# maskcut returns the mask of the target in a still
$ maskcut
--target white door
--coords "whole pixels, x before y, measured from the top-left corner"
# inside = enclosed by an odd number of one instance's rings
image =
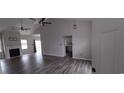
[[[105,74],[109,73],[112,74],[110,73],[115,73],[115,55],[116,51],[114,50],[116,50],[115,45],[115,31],[111,32],[102,33],[101,40],[101,48],[100,55],[101,53],[100,57],[101,63],[100,62],[100,67],[101,73],[107,73]]]
[[[42,53],[41,42],[40,40],[35,40],[36,50],[37,53]]]
[[[113,74],[120,73],[124,73],[124,31],[110,31],[112,32],[107,32],[102,34],[101,41],[101,48],[100,55],[101,53],[100,58],[100,63],[101,63],[100,65],[101,73],[111,73],[109,74],[115,73]]]
[[[117,34],[117,43],[118,53],[117,51],[118,57],[119,57],[117,61],[119,64],[118,65],[119,73],[124,73],[124,31],[119,31]]]

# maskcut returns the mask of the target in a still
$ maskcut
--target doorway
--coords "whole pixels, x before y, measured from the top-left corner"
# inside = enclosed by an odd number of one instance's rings
[[[72,57],[73,52],[72,49],[72,36],[64,36],[64,40],[65,52],[65,56],[68,57]]]
[[[40,53],[41,55],[42,51],[41,44],[41,40],[35,40],[36,53]]]

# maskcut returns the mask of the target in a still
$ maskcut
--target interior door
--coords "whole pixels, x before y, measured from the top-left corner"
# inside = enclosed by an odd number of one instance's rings
[[[116,62],[120,63],[118,65],[119,73],[124,73],[124,31],[122,30],[123,31],[119,31],[117,34],[117,43],[118,53],[117,51],[118,55],[118,61]]]
[[[39,40],[35,40],[36,50],[37,53],[42,53],[41,45],[41,41]]]
[[[111,73],[109,74],[114,73],[115,69],[114,70],[115,66],[115,54],[116,52],[115,49],[116,51],[115,46],[115,31],[111,31],[111,32],[102,33],[101,40],[101,48],[100,55],[101,53],[100,58],[101,62],[100,63],[100,67],[101,73]]]
[[[65,36],[64,39],[65,43],[64,41],[65,49],[65,56],[68,57],[72,57],[72,36]]]

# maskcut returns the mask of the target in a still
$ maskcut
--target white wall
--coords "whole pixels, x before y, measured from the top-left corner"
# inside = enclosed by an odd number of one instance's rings
[[[124,46],[124,19],[93,19],[92,30],[93,34],[92,32],[92,62],[93,60],[92,64],[94,68],[95,66],[96,70],[96,73],[124,73],[124,48],[123,50]]]
[[[0,46],[2,50],[0,53],[0,59],[3,59],[4,57],[4,53],[3,46],[2,37],[2,33],[0,33],[0,43],[1,45]]]
[[[33,50],[34,46],[33,44],[34,44],[33,40],[40,40],[40,37],[38,36],[26,35],[21,35],[21,39],[26,39],[28,43],[27,42],[28,46],[28,49],[26,49],[22,50],[22,55],[25,54],[30,54],[34,53],[34,48]]]
[[[72,35],[73,49],[73,57],[76,58],[80,58],[91,59],[91,22],[87,21],[79,21],[78,19],[77,25],[77,29],[75,30],[74,31],[73,26],[74,20],[68,19],[50,19],[52,20],[48,20],[52,22],[52,24],[50,25],[45,25],[45,27],[42,27],[41,32],[42,48],[43,54],[59,56],[65,56],[64,40],[64,36]]]
[[[20,37],[20,33],[17,31],[13,31],[9,30],[11,31],[3,31],[2,33],[3,37],[4,47],[5,58],[9,58],[10,57],[9,54],[9,49],[14,48],[21,48]],[[8,39],[11,37],[17,38],[17,40],[13,41]]]
[[[2,41],[2,33],[0,33],[0,38],[1,44],[0,48],[1,46],[2,50],[0,53],[0,60],[4,58],[4,52],[3,54],[4,50],[3,52]],[[0,61],[0,74],[2,74],[2,70],[1,63]]]
[[[4,46],[4,51],[3,51],[5,55],[5,58],[9,58],[9,51],[8,50],[12,48],[20,48],[20,54],[22,55],[27,54],[31,54],[35,52],[33,52],[34,50],[33,51],[34,45],[32,44],[34,44],[33,40],[40,40],[40,36],[25,35],[19,35],[21,34],[17,31],[3,31],[2,34]],[[21,45],[21,39],[26,39],[28,43],[28,49],[22,50]],[[7,39],[10,37],[16,37],[17,39],[17,41],[11,41]],[[3,53],[0,53],[0,58],[4,58],[3,55]]]

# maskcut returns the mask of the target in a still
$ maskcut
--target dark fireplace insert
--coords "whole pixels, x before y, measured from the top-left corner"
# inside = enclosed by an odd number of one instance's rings
[[[12,57],[20,56],[20,49],[18,48],[14,49],[10,49],[9,51],[10,55],[10,57]]]

